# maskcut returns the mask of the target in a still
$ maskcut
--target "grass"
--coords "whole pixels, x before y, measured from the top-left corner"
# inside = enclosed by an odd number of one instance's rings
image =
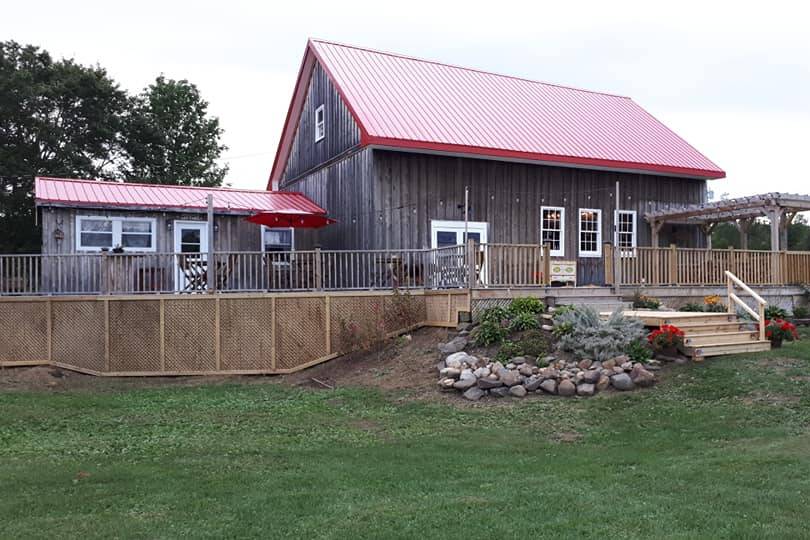
[[[311,391],[270,384],[169,387],[112,392],[8,393],[0,395],[0,536],[10,538],[182,537],[453,538],[499,537],[690,538],[805,538],[810,486],[810,342],[805,340],[768,353],[716,359],[674,369],[664,383],[649,391],[582,399],[537,399],[475,407],[451,406],[363,389]]]

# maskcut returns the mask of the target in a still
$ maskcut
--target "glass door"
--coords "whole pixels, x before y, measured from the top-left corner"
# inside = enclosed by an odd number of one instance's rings
[[[204,291],[207,287],[208,231],[208,223],[203,221],[174,221],[174,247],[176,263],[176,290],[182,292]]]

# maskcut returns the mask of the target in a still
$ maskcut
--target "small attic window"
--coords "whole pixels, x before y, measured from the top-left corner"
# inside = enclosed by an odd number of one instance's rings
[[[323,104],[316,108],[315,113],[315,143],[325,138],[325,115],[324,106]]]

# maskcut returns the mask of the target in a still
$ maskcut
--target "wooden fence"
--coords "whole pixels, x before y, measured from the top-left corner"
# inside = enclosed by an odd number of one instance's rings
[[[666,248],[640,247],[622,251],[618,257],[611,245],[606,244],[603,249],[607,283],[614,283],[616,277],[615,268],[618,260],[620,282],[624,285],[722,285],[726,283],[725,271],[730,271],[746,283],[754,285],[780,285],[810,283],[810,252],[777,252],[733,249],[719,250],[680,248],[673,246]]]
[[[376,340],[420,326],[456,326],[459,312],[470,310],[467,291],[375,291],[371,292],[306,293],[239,293],[231,295],[192,295],[17,297],[0,299],[0,366],[53,365],[96,375],[138,376],[225,374],[273,374],[293,372],[338,356]]]

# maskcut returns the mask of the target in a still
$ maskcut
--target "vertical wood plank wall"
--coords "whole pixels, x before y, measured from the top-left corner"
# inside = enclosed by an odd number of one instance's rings
[[[360,133],[357,124],[334,86],[321,66],[316,62],[310,79],[306,97],[280,185],[284,187],[285,181],[295,178],[313,169],[350,149],[360,144]],[[325,119],[325,138],[315,143],[315,133],[314,112],[320,105],[324,105]]]
[[[489,222],[489,243],[537,244],[540,240],[540,206],[565,207],[565,258],[578,260],[579,283],[604,283],[603,258],[578,258],[578,209],[583,208],[602,209],[602,242],[612,242],[615,182],[619,179],[621,187],[621,209],[637,211],[638,246],[650,246],[651,232],[643,217],[644,213],[657,208],[705,202],[706,181],[651,175],[623,173],[371,149],[367,148],[287,185],[285,189],[303,192],[334,215],[339,223],[320,232],[320,241],[327,249],[375,249],[430,248],[430,220],[464,220],[464,187],[470,186],[470,220]],[[697,227],[683,225],[663,229],[660,242],[665,245],[675,238],[680,247],[702,247],[703,237]]]

